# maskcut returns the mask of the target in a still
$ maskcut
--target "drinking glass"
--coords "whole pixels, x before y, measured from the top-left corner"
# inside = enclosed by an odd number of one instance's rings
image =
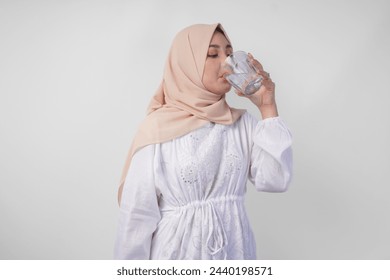
[[[256,68],[254,66],[250,61],[246,52],[242,51],[236,51],[226,58],[224,67],[225,67],[228,73],[225,76],[226,80],[235,88],[241,92],[246,95],[252,95],[261,88],[262,77],[256,72]]]

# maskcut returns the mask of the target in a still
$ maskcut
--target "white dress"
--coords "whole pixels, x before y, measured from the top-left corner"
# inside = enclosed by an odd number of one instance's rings
[[[291,134],[280,117],[270,118],[259,121],[247,112],[231,125],[223,125],[210,123],[186,135],[164,143],[150,145],[143,148],[134,155],[125,182],[122,197],[117,234],[114,251],[114,259],[256,259],[256,245],[244,205],[244,198],[248,178],[253,183],[258,191],[277,192],[286,191],[292,176],[292,165]]]

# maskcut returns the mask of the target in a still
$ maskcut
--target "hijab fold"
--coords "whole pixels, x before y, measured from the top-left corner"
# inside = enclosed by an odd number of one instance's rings
[[[201,127],[210,122],[228,125],[233,123],[246,111],[229,107],[225,99],[225,95],[217,95],[207,90],[202,83],[202,78],[209,45],[217,26],[222,30],[228,41],[230,41],[221,25],[218,23],[209,25],[205,24],[198,24],[187,27],[178,33],[174,39],[167,59],[162,82],[151,100],[147,110],[147,116],[140,125],[129,151],[123,168],[119,188],[118,199],[120,203],[122,190],[132,158],[136,152],[147,145],[165,142],[184,135]]]

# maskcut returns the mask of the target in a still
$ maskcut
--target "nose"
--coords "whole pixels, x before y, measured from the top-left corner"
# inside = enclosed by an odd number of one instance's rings
[[[227,65],[226,63],[226,59],[229,55],[224,54],[220,56],[220,65],[223,70],[224,67],[225,69]]]
[[[219,68],[220,77],[223,77],[232,73],[232,69],[226,62],[227,57],[231,56],[229,55],[228,55],[224,52],[219,56],[220,60],[220,70]]]
[[[221,62],[220,71],[219,70],[220,74],[220,77],[225,77],[225,76],[233,73],[232,68],[224,61]]]
[[[225,54],[221,55],[221,59],[224,61],[227,60],[225,59],[231,55],[228,55],[224,53]]]

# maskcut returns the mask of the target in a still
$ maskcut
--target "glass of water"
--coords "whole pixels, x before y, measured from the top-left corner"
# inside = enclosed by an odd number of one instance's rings
[[[261,88],[262,77],[256,72],[256,68],[254,66],[250,61],[246,52],[242,51],[236,51],[226,58],[224,67],[225,67],[228,73],[225,76],[226,80],[235,88],[239,91],[246,95],[252,95]]]

